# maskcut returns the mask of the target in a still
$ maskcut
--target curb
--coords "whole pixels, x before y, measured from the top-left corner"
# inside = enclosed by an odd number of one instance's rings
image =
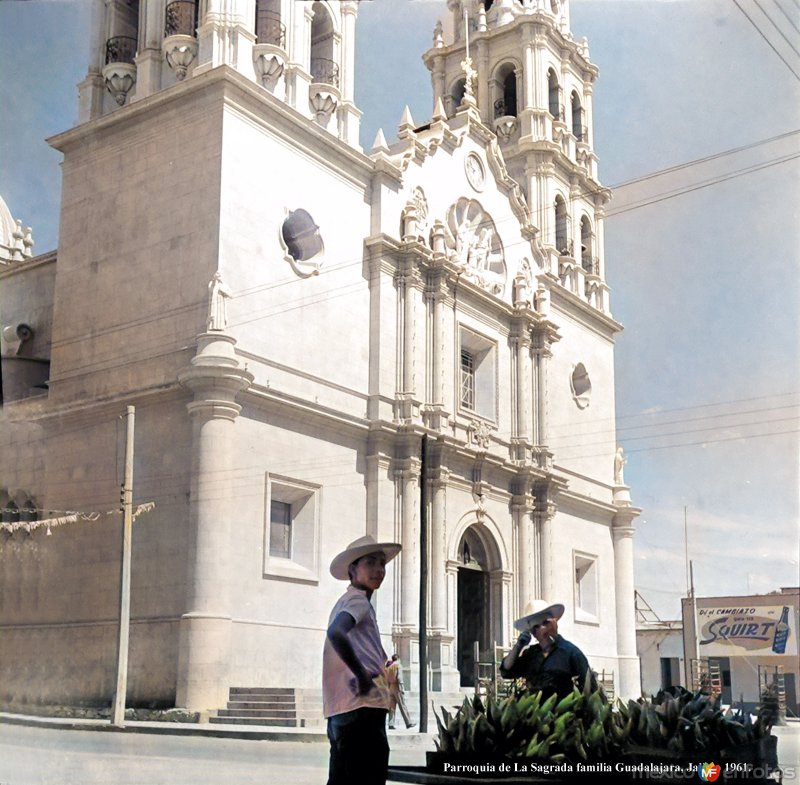
[[[24,726],[60,730],[130,733],[145,733],[166,735],[275,741],[305,743],[329,743],[325,729],[316,730],[257,727],[249,730],[237,725],[142,721],[130,720],[122,726],[112,725],[110,721],[91,719],[45,717],[0,712],[0,724]],[[433,749],[432,735],[406,731],[388,731],[391,748],[408,748],[423,747]]]

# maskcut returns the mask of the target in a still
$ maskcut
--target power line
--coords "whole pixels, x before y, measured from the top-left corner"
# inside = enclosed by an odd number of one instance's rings
[[[757,6],[762,13],[777,31],[790,48],[796,55],[800,56],[800,53],[775,22],[767,13],[758,0],[754,0],[755,5]]]
[[[799,153],[742,169],[729,174],[709,179],[698,184],[667,192],[663,195],[647,199],[617,210],[609,210],[606,214],[607,218],[612,217],[647,206],[658,203],[740,177],[747,174],[765,169],[800,158]]]
[[[794,77],[800,81],[800,77],[770,41],[758,26],[742,7],[737,0],[732,0],[736,6],[747,19],[773,51],[787,67],[790,70]]]
[[[792,19],[783,8],[777,0],[772,0],[778,9],[784,16],[789,23],[793,28],[796,31],[800,34],[800,29],[794,23]]]
[[[706,156],[662,169],[613,185],[607,186],[613,191],[668,174],[715,160],[724,157],[742,152],[791,137],[800,133],[800,128],[777,135]],[[584,194],[597,193],[595,191]]]

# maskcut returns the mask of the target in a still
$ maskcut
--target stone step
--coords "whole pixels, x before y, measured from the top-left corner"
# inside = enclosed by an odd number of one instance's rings
[[[223,717],[240,717],[244,718],[253,717],[259,717],[283,719],[296,719],[296,712],[294,707],[287,709],[276,710],[254,709],[221,709],[217,711],[218,716]]]
[[[228,701],[227,706],[228,709],[260,709],[268,712],[272,710],[279,711],[292,710],[297,707],[294,701],[261,701],[238,700],[234,701]]]
[[[299,727],[296,719],[276,719],[229,717],[212,716],[208,719],[210,723],[219,724],[244,725],[254,725],[284,727]]]
[[[229,697],[232,697],[244,694],[253,695],[285,696],[293,700],[295,693],[294,688],[280,688],[258,687],[232,687],[229,691]]]

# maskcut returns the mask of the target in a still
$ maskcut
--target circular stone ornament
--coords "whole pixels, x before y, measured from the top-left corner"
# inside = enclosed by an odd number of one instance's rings
[[[479,192],[484,189],[486,177],[484,166],[479,156],[474,153],[470,153],[465,160],[465,171],[467,179],[472,188]]]

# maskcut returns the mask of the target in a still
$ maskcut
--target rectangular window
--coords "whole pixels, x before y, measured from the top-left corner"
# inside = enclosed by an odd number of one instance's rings
[[[269,552],[271,556],[289,559],[291,555],[291,536],[292,532],[291,505],[285,502],[273,500],[270,505],[270,539]]]
[[[462,348],[461,353],[461,374],[460,395],[461,405],[469,409],[474,409],[475,403],[475,378],[474,359],[472,354],[467,350]]]
[[[599,622],[598,572],[597,565],[597,557],[586,554],[580,554],[576,552],[574,556],[574,577],[575,617],[576,621],[593,622]]]
[[[460,359],[458,370],[458,396],[459,409],[496,422],[497,394],[497,343],[462,327],[459,331],[458,355]]]
[[[266,482],[263,577],[291,580],[309,583],[319,583],[319,531],[321,487],[315,484],[267,473]]]

